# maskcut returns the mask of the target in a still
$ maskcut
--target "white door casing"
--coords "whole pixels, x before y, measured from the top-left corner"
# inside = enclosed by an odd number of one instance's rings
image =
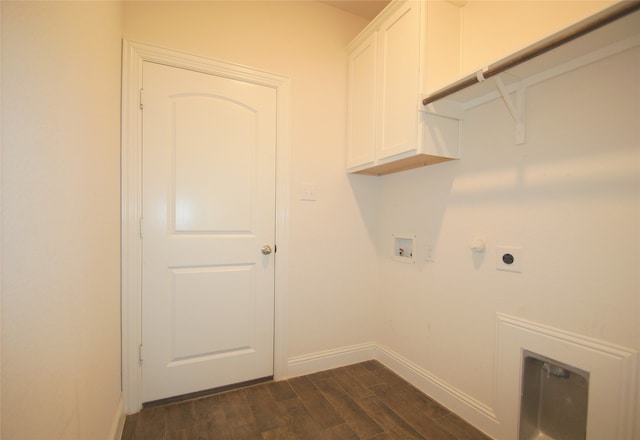
[[[276,91],[271,87],[150,62],[143,62],[143,194],[142,347],[143,403],[261,378],[273,376],[273,322],[275,253],[261,251],[273,248],[275,236],[275,187]]]
[[[143,403],[142,380],[142,371],[139,359],[142,333],[142,244],[140,240],[142,211],[142,114],[140,110],[140,91],[143,87],[143,65],[147,62],[166,65],[272,88],[276,95],[276,143],[276,215],[275,238],[278,248],[278,263],[275,269],[275,286],[273,372],[276,379],[286,376],[286,354],[284,334],[285,317],[284,313],[286,285],[287,251],[287,230],[289,190],[288,172],[289,162],[289,115],[290,87],[288,78],[240,66],[139,43],[124,41],[123,48],[122,163],[122,347],[123,390],[125,397],[125,412],[130,413],[138,411]]]

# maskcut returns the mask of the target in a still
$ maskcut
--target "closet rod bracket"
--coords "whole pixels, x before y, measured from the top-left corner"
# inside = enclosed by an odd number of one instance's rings
[[[525,112],[526,90],[521,81],[515,85],[515,104],[513,101],[508,91],[503,82],[500,74],[495,76],[496,85],[504,103],[506,106],[515,123],[516,146],[525,143]]]

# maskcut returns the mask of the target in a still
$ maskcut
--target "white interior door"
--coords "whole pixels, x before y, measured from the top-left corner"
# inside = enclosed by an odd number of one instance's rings
[[[264,246],[275,247],[275,205],[276,92],[274,88],[144,61],[143,66],[143,196],[142,259],[142,398],[145,402],[273,375],[274,253],[262,254]]]

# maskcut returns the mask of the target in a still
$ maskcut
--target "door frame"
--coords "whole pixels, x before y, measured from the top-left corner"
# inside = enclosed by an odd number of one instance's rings
[[[189,54],[125,39],[123,43],[122,73],[121,156],[121,315],[122,337],[122,389],[124,397],[124,410],[128,415],[142,409],[142,369],[140,364],[142,336],[142,245],[141,239],[142,197],[142,114],[140,110],[143,62],[147,61],[271,87],[276,90],[277,109],[276,160],[276,228],[277,260],[275,265],[274,312],[274,379],[286,378],[287,368],[285,329],[286,319],[285,299],[287,290],[289,197],[290,191],[289,171],[290,163],[290,111],[291,93],[290,78],[239,65]]]

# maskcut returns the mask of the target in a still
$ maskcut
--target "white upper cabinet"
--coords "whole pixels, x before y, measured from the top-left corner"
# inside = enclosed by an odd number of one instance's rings
[[[469,100],[459,100],[468,93],[461,93],[446,98],[450,85],[466,83],[471,76],[482,83],[484,74],[491,66],[513,57],[542,41],[551,40],[568,28],[580,27],[584,23],[629,2],[607,1],[552,0],[543,2],[517,2],[505,0],[394,0],[348,45],[349,69],[347,171],[351,173],[382,175],[459,158],[460,144],[460,129]],[[509,110],[516,121],[516,143],[524,143],[524,122],[521,118],[525,95],[521,87],[516,103]],[[500,79],[483,83],[485,88],[477,88],[473,101],[479,96],[477,92],[497,84],[504,99],[522,79],[513,74],[524,71],[510,71],[510,83],[506,89]],[[568,56],[579,56],[579,52],[572,49]],[[551,56],[552,63],[566,62],[568,58],[553,61]],[[586,39],[587,48],[596,46]],[[421,103],[425,97],[430,104],[426,106]],[[556,51],[562,58],[567,51]]]
[[[376,98],[377,94],[376,83],[377,34],[373,32],[357,46],[353,50],[349,58],[348,111],[349,130],[348,135],[347,167],[351,168],[359,166],[373,165],[375,161],[375,131],[376,127],[375,120]]]
[[[418,115],[415,101],[418,97],[420,58],[420,10],[422,5],[417,2],[407,2],[382,22],[378,31],[379,53],[377,66],[378,78],[378,122],[376,136],[379,141],[376,145],[376,158],[380,160],[389,158],[402,153],[417,151],[417,122]]]
[[[458,157],[458,122],[456,118],[444,121],[446,132],[455,134],[451,145],[433,145],[433,136],[425,130],[428,116],[421,112],[421,99],[424,95],[426,76],[425,66],[427,58],[426,42],[427,38],[426,25],[428,3],[421,1],[397,1],[390,4],[349,46],[349,93],[347,170],[351,172],[376,175],[408,169]],[[445,7],[457,9],[453,4],[444,2]]]

